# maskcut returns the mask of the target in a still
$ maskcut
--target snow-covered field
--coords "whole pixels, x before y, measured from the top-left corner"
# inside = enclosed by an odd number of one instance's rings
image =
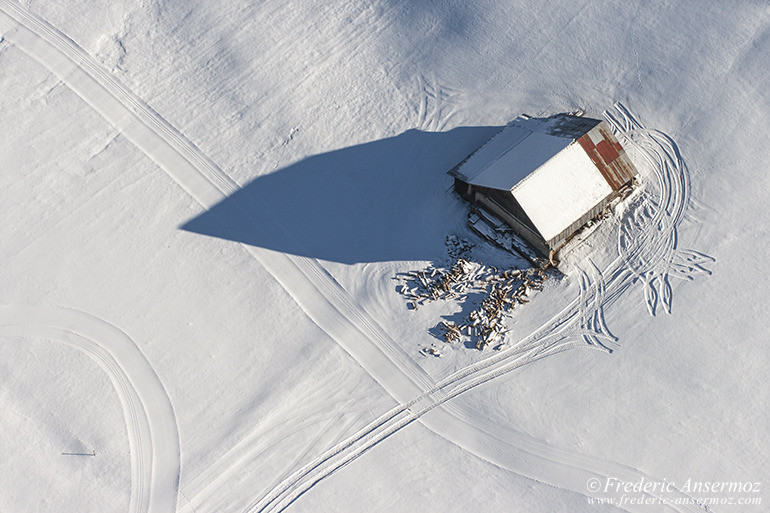
[[[766,511],[770,453],[767,260],[770,138],[770,8],[766,2],[526,2],[522,1],[214,2],[173,0],[52,2],[0,0],[0,185],[2,270],[0,274],[0,458],[0,511],[256,512],[261,511],[673,511]],[[486,265],[512,266],[517,260],[482,242],[465,225],[467,207],[452,192],[447,171],[518,114],[544,115],[578,109],[609,121],[640,172],[643,184],[608,220],[573,242],[563,256],[563,273],[518,310],[500,350],[439,342],[437,322],[466,314],[467,305],[439,301],[410,311],[394,277],[400,273],[448,263],[446,235],[474,240],[471,258]],[[432,343],[441,349],[442,357],[424,356]]]

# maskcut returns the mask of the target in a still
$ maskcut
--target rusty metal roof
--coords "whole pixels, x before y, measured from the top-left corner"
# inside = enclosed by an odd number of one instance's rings
[[[603,122],[577,140],[596,166],[613,191],[617,191],[631,180],[637,173],[635,167],[628,158],[622,147],[604,122]]]

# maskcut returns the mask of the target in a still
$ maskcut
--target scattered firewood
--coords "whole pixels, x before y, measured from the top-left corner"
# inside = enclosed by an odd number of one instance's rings
[[[505,330],[505,321],[517,306],[526,304],[532,291],[541,291],[548,274],[540,268],[499,270],[492,266],[485,266],[458,256],[449,269],[432,266],[419,271],[410,271],[397,276],[403,283],[396,289],[408,299],[408,308],[417,310],[418,305],[433,301],[454,299],[460,302],[465,301],[470,292],[483,292],[484,297],[479,307],[469,313],[466,319],[460,324],[445,321],[439,324],[439,328],[446,343],[460,342],[464,338],[470,339],[474,346],[481,350],[492,344],[500,344]],[[458,242],[451,247],[467,247]],[[447,237],[447,248],[451,246]]]

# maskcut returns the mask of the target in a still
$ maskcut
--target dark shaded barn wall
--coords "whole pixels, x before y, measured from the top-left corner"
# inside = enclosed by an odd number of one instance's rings
[[[471,185],[455,177],[454,185],[455,191],[468,201],[474,204],[479,204],[487,210],[501,218],[518,234],[544,255],[548,256],[550,249],[547,243],[541,236],[528,216],[510,191]]]
[[[480,204],[489,211],[495,214],[506,222],[515,232],[529,243],[539,252],[543,255],[550,258],[550,248],[547,242],[543,238],[538,231],[532,229],[513,215],[506,209],[502,207],[493,199],[478,191],[476,192],[476,202]]]

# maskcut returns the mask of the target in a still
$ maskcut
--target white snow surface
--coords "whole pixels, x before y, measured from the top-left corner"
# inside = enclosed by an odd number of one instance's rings
[[[1,183],[0,362],[0,512],[508,511],[525,512],[664,511],[765,512],[770,458],[767,316],[768,184],[770,9],[766,2],[531,2],[527,1],[323,2],[160,0],[141,2],[0,0],[0,175]],[[436,324],[467,315],[468,305],[438,302],[408,311],[393,276],[447,260],[444,238],[452,233],[470,239],[464,203],[452,194],[448,171],[520,112],[541,116],[580,109],[596,119],[606,115],[642,178],[642,187],[608,220],[569,243],[561,276],[516,313],[502,349],[481,351],[436,341]],[[617,482],[674,483],[643,496],[654,504],[624,502],[606,485]],[[712,494],[687,488],[694,483],[759,483],[758,491]],[[475,239],[472,258],[502,268],[513,259]],[[421,356],[430,344],[442,345],[442,358]]]

